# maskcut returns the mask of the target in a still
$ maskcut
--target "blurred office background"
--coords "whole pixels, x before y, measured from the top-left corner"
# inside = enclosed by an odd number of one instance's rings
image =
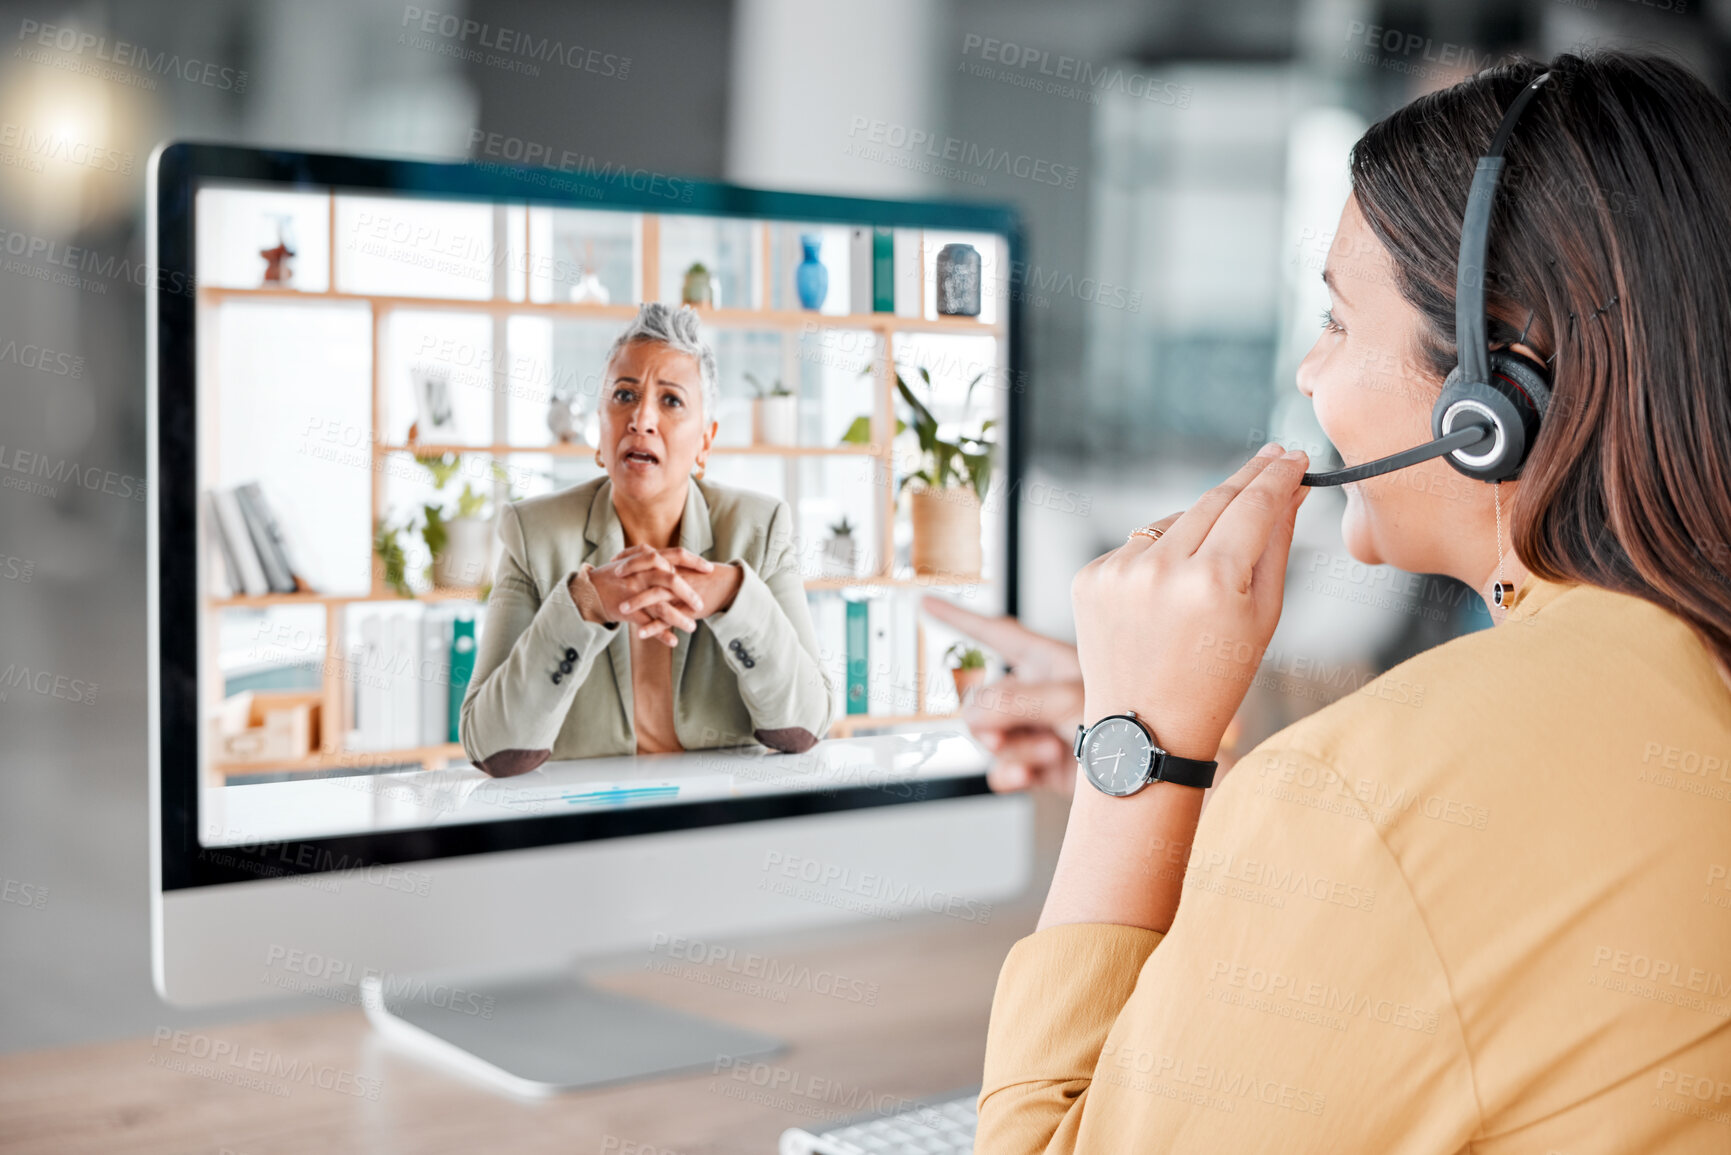
[[[1023,297],[1028,473],[1023,492],[1022,618],[1037,629],[1070,637],[1070,575],[1136,525],[1182,507],[1271,436],[1331,456],[1292,380],[1324,305],[1317,274],[1346,191],[1345,152],[1369,121],[1514,49],[1542,56],[1589,45],[1643,45],[1680,56],[1722,91],[1731,61],[1731,0],[861,0],[662,0],[630,5],[499,0],[135,0],[3,6],[0,87],[0,671],[30,670],[31,683],[0,685],[0,878],[47,892],[39,908],[0,903],[0,1048],[14,1050],[141,1033],[186,1017],[157,1006],[148,974],[145,506],[137,497],[145,470],[145,169],[154,144],[177,137],[357,153],[510,160],[539,148],[606,164],[768,187],[886,197],[951,197],[1011,202],[1024,213],[1030,245],[1011,287]],[[1488,622],[1474,595],[1443,581],[1419,588],[1350,563],[1338,540],[1339,492],[1318,492],[1304,509],[1285,618],[1244,718],[1249,743],[1413,653]],[[490,53],[451,28],[462,19],[582,46],[578,68]],[[77,465],[84,481],[37,493],[26,483],[36,456]]]

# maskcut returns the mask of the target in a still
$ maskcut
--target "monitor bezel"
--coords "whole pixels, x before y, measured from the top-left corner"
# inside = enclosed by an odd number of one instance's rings
[[[545,816],[369,832],[238,846],[204,846],[199,842],[197,493],[197,296],[194,205],[197,188],[206,183],[232,182],[460,199],[509,200],[550,207],[644,209],[665,213],[986,232],[1004,237],[1012,272],[1025,266],[1020,215],[1010,206],[948,201],[893,201],[762,190],[621,168],[585,173],[499,164],[454,163],[316,153],[176,141],[157,147],[151,166],[147,311],[149,400],[151,751],[158,856],[153,868],[160,891],[557,845],[744,822],[773,820],[990,793],[983,774],[921,780],[927,788],[912,799],[896,784],[692,802],[588,814]],[[1021,294],[1007,293],[1007,428],[1000,444],[1004,474],[1005,613],[1016,614],[1020,479],[1024,470]]]

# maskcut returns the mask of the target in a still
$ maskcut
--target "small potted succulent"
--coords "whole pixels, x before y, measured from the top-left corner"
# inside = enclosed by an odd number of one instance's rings
[[[714,278],[706,266],[700,262],[694,262],[685,273],[682,286],[682,303],[697,306],[715,307],[717,303],[717,296]]]
[[[793,446],[798,444],[798,397],[782,385],[779,378],[767,389],[754,374],[746,373],[745,377],[752,385],[756,394],[753,402],[752,419],[753,443],[758,445]]]
[[[952,675],[959,700],[965,702],[969,693],[983,682],[986,674],[985,655],[979,647],[963,642],[956,642],[946,650],[944,657]]]
[[[855,527],[845,515],[839,521],[828,526],[831,535],[824,543],[824,560],[829,567],[843,576],[852,577],[856,572],[856,545],[853,533]]]

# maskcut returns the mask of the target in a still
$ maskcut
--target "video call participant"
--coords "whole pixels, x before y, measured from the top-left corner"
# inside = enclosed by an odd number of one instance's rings
[[[761,743],[786,753],[807,750],[826,732],[832,713],[831,688],[821,668],[795,546],[793,513],[781,499],[701,480],[716,429],[717,367],[693,309],[648,303],[612,345],[604,371],[596,461],[608,474],[560,492],[503,506],[497,531],[501,548],[473,677],[462,704],[460,734],[468,758],[495,778],[529,772],[549,760]]]

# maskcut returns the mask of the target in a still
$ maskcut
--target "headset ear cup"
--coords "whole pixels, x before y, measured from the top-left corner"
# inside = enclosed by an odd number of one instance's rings
[[[1489,448],[1478,444],[1447,454],[1444,459],[1460,472],[1475,479],[1491,482],[1517,479],[1537,434],[1550,401],[1549,383],[1542,369],[1520,355],[1499,351],[1490,354],[1490,384],[1463,382],[1458,369],[1451,371],[1433,411],[1432,428],[1434,438],[1446,435],[1470,414],[1493,423],[1500,435]]]
[[[1515,409],[1522,431],[1520,452],[1512,457],[1507,474],[1495,480],[1512,480],[1517,479],[1536,442],[1543,419],[1548,410],[1551,396],[1548,376],[1542,366],[1519,354],[1504,350],[1491,353],[1491,386],[1506,397]]]

